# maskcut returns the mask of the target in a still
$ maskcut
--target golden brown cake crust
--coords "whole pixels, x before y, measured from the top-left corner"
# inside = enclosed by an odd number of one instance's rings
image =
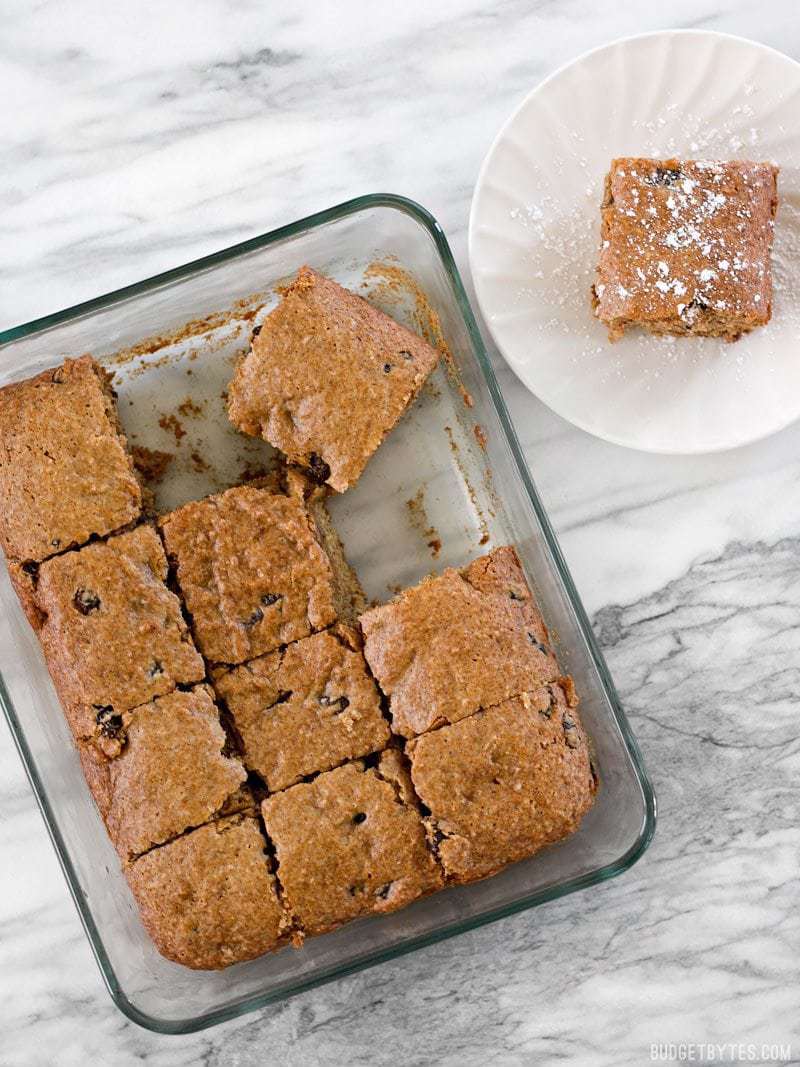
[[[176,685],[197,682],[203,679],[206,670],[186,628],[177,599],[165,584],[168,563],[154,529],[144,526],[45,561],[40,567],[35,593],[36,607],[44,619],[39,634],[52,677],[76,738],[117,746],[114,736],[122,712],[173,690]]]
[[[247,778],[241,761],[222,754],[227,740],[209,687],[200,685],[188,692],[176,691],[123,714],[120,735],[121,752],[110,759],[91,743],[81,743],[83,768],[91,763],[87,777],[111,838],[124,862],[207,821],[218,812]]]
[[[392,780],[384,780],[376,769],[366,769],[359,763],[350,763],[267,798],[261,805],[268,833],[275,846],[278,865],[277,873],[287,904],[305,935],[324,933],[357,916],[392,911],[441,886],[441,872],[427,848],[421,819],[413,808],[403,804]]]
[[[438,361],[438,353],[428,343],[350,291],[304,266],[276,309],[267,317],[252,344],[250,353],[239,366],[229,387],[229,416],[241,431],[267,439],[293,462],[307,468],[337,491],[344,491],[357,480],[370,457],[413,400]]]
[[[568,702],[573,692],[571,685],[552,684],[511,699],[499,705],[410,741],[407,747],[412,766],[412,779],[418,796],[431,812],[425,823],[449,881],[466,882],[488,876],[575,831],[594,799],[596,784],[591,769],[587,741],[576,711]]]
[[[87,355],[30,379],[0,388],[0,542],[9,559],[37,561],[88,541],[91,536],[108,534],[138,519],[142,509],[142,492],[118,422],[109,374]]]
[[[515,694],[553,679],[560,673],[548,643],[548,633],[528,586],[514,548],[502,546],[459,571],[450,569],[407,590],[388,604],[367,611],[360,620],[365,636],[365,656],[383,692],[389,697],[394,731],[408,738],[448,722],[453,722]]]
[[[234,816],[213,822],[142,856],[127,868],[126,875],[140,910],[142,921],[160,953],[173,961],[195,969],[219,969],[260,955],[284,944],[289,932],[288,917],[279,900],[274,876],[270,872],[265,852],[266,842],[254,817]]]
[[[176,580],[191,616],[194,634],[202,654],[211,662],[236,664],[322,629],[335,621],[334,582],[330,564],[318,542],[311,519],[301,500],[250,486],[241,486],[183,507],[161,518],[160,526],[170,561],[175,569]]]
[[[281,790],[314,773],[329,770],[347,761],[377,751],[388,743],[391,731],[381,713],[379,692],[367,670],[356,632],[343,628],[321,632],[231,670],[215,671],[213,681],[216,691],[225,702],[242,744],[245,765],[261,775],[270,791]]]
[[[742,161],[724,162],[622,158],[613,160],[606,182],[602,214],[602,242],[593,297],[596,316],[608,326],[610,339],[617,340],[628,326],[638,326],[655,333],[710,335],[732,340],[771,319],[772,288],[770,256],[777,199],[777,168],[771,164]]]

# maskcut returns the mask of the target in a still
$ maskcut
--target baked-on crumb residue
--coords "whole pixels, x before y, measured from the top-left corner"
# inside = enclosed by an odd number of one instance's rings
[[[134,464],[147,483],[156,483],[162,480],[170,463],[174,458],[174,453],[153,449],[140,445],[135,445],[131,447]]]
[[[180,421],[175,414],[164,414],[159,418],[158,423],[162,430],[172,433],[175,438],[176,444],[179,444],[182,438],[186,435],[186,431]]]
[[[487,545],[491,538],[487,521],[478,498],[478,494],[471,482],[460,456],[460,450],[451,426],[447,425],[444,428],[448,438],[449,446],[468,493],[469,498],[474,507],[481,533],[478,543],[481,547]]]
[[[174,330],[146,338],[135,344],[119,350],[103,362],[118,365],[124,365],[140,357],[154,354],[161,349],[177,345],[181,342],[208,334],[225,326],[240,323],[244,326],[249,326],[265,302],[265,292],[258,291],[233,303],[230,308],[190,320]],[[163,362],[167,363],[184,355],[179,351],[175,357],[167,355],[163,357]],[[154,364],[150,362],[147,366],[152,368]]]
[[[411,526],[422,533],[431,552],[432,558],[436,559],[441,551],[442,543],[437,530],[430,522],[425,509],[424,498],[424,486],[420,488],[414,496],[405,502],[408,510]]]
[[[186,418],[199,418],[204,412],[205,401],[199,404],[194,401],[191,396],[187,395],[181,403],[177,407],[177,412],[182,416]]]

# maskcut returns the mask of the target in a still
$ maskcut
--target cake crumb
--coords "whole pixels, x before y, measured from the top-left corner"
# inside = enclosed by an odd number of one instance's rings
[[[186,431],[181,423],[175,414],[164,415],[160,417],[157,424],[166,432],[171,432],[175,438],[176,444],[180,443],[180,440],[186,435]]]
[[[203,413],[203,404],[197,404],[190,396],[186,396],[177,409],[178,413],[184,417],[200,417]]]
[[[442,546],[442,542],[435,527],[430,523],[424,505],[424,490],[421,486],[415,496],[406,501],[412,527],[421,532],[434,559],[438,558]]]
[[[173,453],[149,448],[139,445],[134,445],[131,450],[135,466],[147,483],[157,483],[161,481],[174,457]]]

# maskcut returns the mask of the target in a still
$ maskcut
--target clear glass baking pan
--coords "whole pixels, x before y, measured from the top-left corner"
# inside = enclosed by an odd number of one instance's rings
[[[328,935],[219,973],[193,972],[160,958],[139,922],[136,909],[87,789],[35,637],[27,626],[4,571],[0,584],[0,699],[106,984],[120,1009],[146,1028],[171,1033],[195,1031],[344,974],[608,879],[630,867],[645,851],[655,828],[655,801],[639,752],[528,471],[444,234],[426,210],[398,196],[365,196],[114,293],[0,334],[0,385],[35,373],[68,357],[90,352],[115,370],[122,421],[133,444],[168,451],[175,455],[156,495],[161,509],[204,495],[250,475],[270,459],[268,446],[236,435],[226,420],[222,396],[236,356],[246,348],[254,320],[276,301],[275,286],[306,263],[359,290],[414,327],[440,332],[451,355],[372,460],[356,488],[332,502],[332,514],[369,597],[382,600],[431,571],[463,563],[497,544],[515,543],[557,643],[562,665],[575,678],[601,784],[596,804],[575,836],[486,881],[441,892],[392,915],[361,920]]]

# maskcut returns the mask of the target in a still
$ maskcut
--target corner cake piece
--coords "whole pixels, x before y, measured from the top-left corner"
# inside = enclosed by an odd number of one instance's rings
[[[0,390],[0,542],[9,560],[37,563],[58,552],[86,543],[91,537],[107,535],[140,518],[143,502],[142,491],[118,421],[110,375],[87,355]]]
[[[258,329],[249,353],[239,366],[229,387],[229,418],[244,433],[261,436],[318,480],[341,492],[356,482],[371,456],[416,396],[438,361],[438,352],[420,337],[351,292],[305,266],[284,293],[282,301]]]
[[[115,746],[114,734],[121,724],[121,713],[181,686],[202,680],[206,671],[185,624],[178,599],[166,586],[167,562],[161,543],[153,528],[144,526],[47,560],[41,565],[32,595],[41,626],[39,635],[54,683],[76,738]]]
[[[242,486],[182,507],[158,520],[177,583],[185,601],[199,648],[208,661],[235,665],[329,626],[336,620],[337,581],[330,562],[320,543],[315,524],[302,499],[248,486]]]
[[[576,711],[571,680],[565,679],[520,695],[449,726],[415,738],[407,744],[415,790],[431,814],[425,818],[431,841],[449,881],[463,883],[488,876],[575,831],[593,802],[596,789],[586,738]]]
[[[276,882],[266,854],[267,843],[255,818],[238,815],[214,821],[145,854],[126,869],[126,876],[140,910],[141,920],[160,953],[169,959],[195,969],[221,969],[239,961],[249,960],[287,943],[292,925],[279,897]]]
[[[407,738],[461,718],[555,678],[561,673],[548,643],[548,633],[513,548],[506,545],[480,558],[461,570],[449,569],[406,591],[387,604],[368,610],[360,619],[365,638],[365,657],[383,692],[389,697],[393,730]]]
[[[187,692],[176,691],[123,714],[115,738],[119,752],[108,755],[89,742],[78,743],[83,769],[110,836],[124,862],[213,818],[237,792],[247,778],[242,762],[225,754],[227,740],[208,686],[200,685]]]
[[[281,790],[314,773],[327,770],[385,747],[391,737],[388,725],[381,713],[379,691],[368,672],[355,630],[342,626],[303,639],[238,667],[214,672],[213,682],[215,690],[226,705],[235,730],[240,739],[245,765],[263,777],[270,792]]]
[[[606,182],[602,211],[602,244],[592,298],[596,316],[608,327],[610,340],[618,340],[628,327],[637,326],[656,334],[717,336],[731,341],[771,319],[772,286],[770,257],[777,200],[777,168],[771,164],[742,161],[719,162],[622,158],[613,160]]]
[[[442,875],[427,847],[424,828],[417,810],[403,802],[393,771],[384,778],[380,768],[366,768],[360,763],[350,763],[267,798],[261,805],[265,824],[276,851],[277,873],[286,903],[303,935],[321,934],[361,915],[391,912],[442,886]]]

